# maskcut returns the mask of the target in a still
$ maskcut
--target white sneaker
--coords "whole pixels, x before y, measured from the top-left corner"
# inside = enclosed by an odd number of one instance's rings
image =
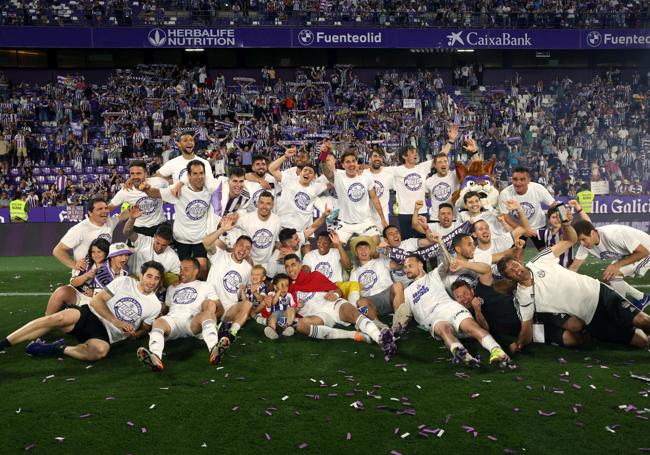
[[[284,329],[282,333],[283,336],[290,336],[294,335],[295,331],[293,328],[294,327],[289,326]]]
[[[264,330],[264,333],[266,337],[272,340],[275,340],[279,338],[279,336],[276,331],[272,329],[273,328],[267,326]]]

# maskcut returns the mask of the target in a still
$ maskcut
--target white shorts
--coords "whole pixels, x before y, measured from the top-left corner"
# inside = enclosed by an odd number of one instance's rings
[[[463,306],[456,302],[440,304],[436,306],[423,325],[431,327],[431,333],[434,333],[436,324],[443,322],[450,323],[457,333],[460,333],[460,324],[466,319],[473,318],[470,312]]]
[[[341,242],[346,245],[350,238],[355,235],[360,235],[377,236],[381,235],[381,232],[372,220],[360,223],[353,223],[340,222],[340,227],[337,232]]]
[[[624,277],[644,277],[650,267],[650,256],[648,256],[635,263],[629,264],[625,266],[620,268],[620,270]]]
[[[192,333],[191,326],[192,315],[186,315],[182,314],[170,315],[169,314],[160,318],[168,323],[171,329],[165,340],[173,340],[181,338],[195,337],[202,340],[202,333],[200,332],[197,334]]]
[[[309,317],[313,316],[318,317],[323,320],[324,325],[331,327],[337,324],[348,325],[348,324],[340,319],[339,311],[342,304],[349,303],[343,299],[338,299],[335,301],[329,301],[317,303],[316,302],[311,304],[307,303],[299,312],[303,317]]]

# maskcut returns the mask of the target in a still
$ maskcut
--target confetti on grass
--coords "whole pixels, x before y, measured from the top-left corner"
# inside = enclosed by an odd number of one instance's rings
[[[81,418],[87,418],[91,416],[91,413],[86,413],[79,416]]]
[[[350,440],[352,439],[352,435],[349,431],[346,436],[346,440]]]
[[[31,451],[36,445],[35,443],[31,443],[27,445],[24,450],[27,451]]]
[[[552,411],[548,412],[542,411],[544,410],[538,410],[538,414],[541,416],[546,417],[551,417],[556,415],[556,412]]]
[[[298,448],[300,449],[304,449],[304,448],[308,447],[308,443],[304,442],[300,443],[302,444],[299,444]]]
[[[264,436],[267,441],[271,440],[271,437],[269,433],[264,433]]]
[[[54,438],[57,442],[62,443],[64,442],[65,438],[59,436]]]

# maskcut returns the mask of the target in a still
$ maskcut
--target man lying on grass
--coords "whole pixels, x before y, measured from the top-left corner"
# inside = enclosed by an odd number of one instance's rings
[[[127,339],[136,339],[149,332],[154,319],[158,316],[161,310],[161,305],[155,294],[164,274],[164,267],[159,263],[152,260],[143,264],[139,281],[127,276],[117,278],[109,284],[86,305],[68,307],[59,312],[33,320],[0,341],[0,349],[4,349],[24,341],[34,340],[26,346],[26,353],[35,356],[55,356],[66,355],[79,360],[90,361],[102,359],[108,354],[111,344]],[[63,339],[48,343],[39,339],[55,329],[59,329],[66,334],[74,335],[80,344],[67,347]]]

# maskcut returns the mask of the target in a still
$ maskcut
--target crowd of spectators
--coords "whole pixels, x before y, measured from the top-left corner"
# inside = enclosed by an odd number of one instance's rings
[[[546,85],[540,81],[528,86],[518,73],[499,87],[484,87],[477,99],[466,98],[453,87],[447,87],[439,71],[384,71],[366,80],[350,67],[297,69],[292,82],[280,79],[273,68],[263,68],[259,79],[236,78],[227,81],[223,74],[210,72],[205,68],[184,69],[168,65],[144,65],[132,70],[116,70],[103,85],[89,85],[81,75],[72,75],[42,84],[13,83],[0,73],[0,207],[18,192],[28,195],[29,206],[82,204],[85,199],[97,196],[107,198],[118,190],[128,171],[129,159],[146,159],[152,173],[167,160],[177,155],[175,140],[182,131],[193,131],[200,154],[212,161],[218,175],[231,166],[249,166],[255,153],[274,159],[290,145],[305,147],[316,161],[323,149],[340,153],[351,148],[365,161],[375,146],[385,151],[390,165],[396,163],[397,150],[406,145],[416,145],[422,159],[436,153],[446,142],[448,124],[460,124],[461,136],[450,152],[452,160],[467,160],[461,141],[471,137],[477,142],[485,158],[497,156],[496,179],[505,186],[512,169],[522,165],[531,169],[533,180],[541,183],[557,196],[571,196],[591,182],[601,182],[612,194],[647,194],[650,177],[650,138],[648,108],[650,75],[633,74],[630,80],[622,80],[620,71],[611,69],[587,82],[575,82],[566,77]]]
[[[625,27],[644,28],[648,26],[650,15],[648,3],[641,0],[622,2],[615,0],[595,0],[580,2],[573,0],[498,0],[482,0],[474,2],[461,2],[449,0],[195,0],[10,0],[0,4],[0,25],[82,25],[86,26],[183,25],[365,25],[428,27],[473,27],[620,28]]]

